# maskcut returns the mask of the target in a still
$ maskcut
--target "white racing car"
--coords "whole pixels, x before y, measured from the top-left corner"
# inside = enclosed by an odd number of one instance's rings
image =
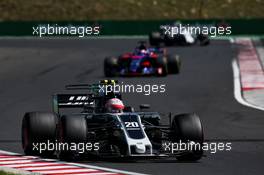
[[[188,30],[188,29],[195,28],[199,28],[199,26],[185,26],[177,22],[171,25],[167,25],[161,26],[159,31],[155,31],[150,33],[149,36],[149,40],[150,44],[154,46],[158,46],[162,43],[166,45],[164,46],[181,45],[193,45],[199,42],[201,46],[209,45],[210,41],[207,35],[202,34],[198,34],[192,33],[192,30]]]

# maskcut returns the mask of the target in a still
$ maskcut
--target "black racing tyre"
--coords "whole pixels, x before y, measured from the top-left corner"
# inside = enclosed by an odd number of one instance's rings
[[[177,160],[182,161],[196,161],[202,158],[203,154],[203,150],[202,149],[204,138],[203,134],[203,130],[201,122],[199,118],[196,114],[183,114],[179,115],[176,115],[173,120],[171,128],[172,132],[171,139],[173,142],[178,141],[176,142],[189,143],[189,141],[192,141],[198,145],[199,144],[201,145],[196,147],[193,146],[192,149],[185,153],[181,155],[177,156]]]
[[[183,46],[188,45],[188,44],[184,35],[180,34],[178,34],[172,37],[173,38],[169,37],[167,39],[167,43],[165,44],[169,46],[172,45],[176,45]]]
[[[85,117],[81,116],[68,116],[64,115],[66,116],[62,116],[59,122],[59,126],[58,131],[59,142],[62,144],[66,144],[70,147],[71,144],[77,144],[81,143],[84,144],[86,143],[87,135],[87,125]],[[73,160],[78,153],[78,150],[71,150],[66,147],[60,149],[58,153],[58,158],[61,160]]]
[[[171,74],[176,74],[180,73],[181,63],[180,57],[177,55],[173,55],[175,56],[168,56],[168,73]]]
[[[160,32],[153,32],[149,34],[149,41],[150,45],[155,46],[159,46],[161,42],[161,36]]]
[[[53,155],[55,151],[54,149],[50,148],[50,150],[47,149],[40,153],[40,150],[37,150],[36,145],[39,149],[39,144],[47,144],[44,146],[48,147],[48,142],[51,143],[55,143],[56,133],[56,128],[57,118],[56,114],[52,113],[44,112],[29,112],[24,115],[22,123],[22,146],[25,154],[28,155],[38,155],[46,157],[49,157]]]
[[[200,35],[197,35],[197,40],[199,40],[201,46],[205,46],[210,44],[210,41],[208,36],[202,34],[198,34]]]
[[[175,39],[175,38],[168,35],[165,35],[164,38],[164,42],[165,46],[171,46],[179,44],[178,43]]]
[[[118,75],[118,59],[114,57],[106,57],[104,61],[104,75],[107,77],[113,77]]]
[[[157,74],[156,72],[157,76],[167,76],[168,72],[168,68],[167,63],[168,65],[167,61],[167,57],[162,56],[164,57],[158,57],[157,59],[157,63],[156,61],[157,65],[157,68],[156,66],[157,70]],[[162,72],[160,73],[159,74],[158,69],[160,69],[161,67]]]

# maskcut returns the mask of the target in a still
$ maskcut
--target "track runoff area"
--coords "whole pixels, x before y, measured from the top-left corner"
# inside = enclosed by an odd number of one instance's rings
[[[255,131],[246,132],[242,130],[240,134],[240,128],[232,129],[238,125],[240,127],[253,128],[258,121],[253,121],[254,115],[258,116],[263,114],[258,112],[264,110],[263,101],[264,76],[263,69],[263,44],[261,40],[242,37],[230,39],[228,42],[223,40],[214,40],[208,48],[198,46],[169,48],[169,51],[179,53],[183,58],[184,67],[181,73],[178,77],[169,76],[165,78],[153,80],[148,78],[134,79],[129,80],[136,83],[144,81],[154,81],[158,80],[167,84],[168,95],[175,96],[179,99],[176,103],[176,107],[180,109],[198,111],[201,115],[205,127],[206,139],[209,142],[215,141],[254,142],[253,145],[247,146],[241,150],[235,147],[229,152],[222,155],[230,158],[227,159],[220,156],[213,157],[210,153],[206,153],[207,157],[203,158],[198,164],[194,164],[192,168],[197,168],[197,174],[209,174],[213,172],[216,167],[208,168],[209,160],[213,163],[214,159],[220,166],[228,166],[225,174],[231,174],[239,169],[247,174],[251,172],[258,174],[261,168],[257,162],[258,158],[256,155],[248,155],[252,163],[242,162],[243,167],[234,163],[232,168],[226,164],[236,161],[238,157],[236,153],[232,154],[232,151],[246,153],[248,147],[254,149],[255,145],[254,141],[261,142],[260,125]],[[13,38],[4,38],[0,43],[0,48],[4,56],[10,55],[11,59],[2,59],[6,65],[11,61],[16,62],[17,65],[22,64],[16,57],[24,52],[29,59],[25,60],[24,64],[34,61],[39,52],[49,50],[49,57],[54,58],[61,54],[64,50],[63,46],[76,50],[76,60],[71,60],[65,53],[65,60],[59,59],[55,61],[55,66],[51,66],[51,62],[40,60],[45,70],[40,71],[30,70],[34,68],[29,64],[28,69],[24,75],[18,75],[24,77],[34,74],[27,79],[18,81],[21,85],[20,90],[27,89],[26,94],[32,93],[36,95],[38,92],[31,91],[27,83],[36,88],[46,85],[50,80],[55,82],[58,77],[65,71],[63,66],[68,66],[75,62],[72,72],[67,75],[71,81],[98,81],[98,75],[102,75],[102,66],[96,63],[86,66],[80,66],[79,70],[74,68],[83,63],[88,52],[93,53],[94,60],[109,54],[114,55],[132,49],[138,39],[144,39],[145,37],[136,37],[130,38],[121,36],[114,38],[102,38],[94,40],[84,41],[80,41],[80,45],[76,44],[79,40],[63,39],[53,39],[54,45],[49,45],[53,42],[44,39],[44,42],[30,38],[19,39]],[[165,159],[163,163],[158,164],[152,161],[148,164],[139,162],[135,163],[119,163],[109,164],[105,162],[72,163],[23,155],[20,142],[11,144],[3,142],[9,138],[7,137],[19,139],[19,134],[12,132],[8,132],[13,126],[18,132],[21,123],[4,120],[11,117],[9,113],[2,112],[1,125],[6,132],[2,134],[1,149],[7,151],[0,151],[0,168],[7,171],[14,170],[20,170],[16,173],[65,174],[92,174],[96,175],[113,174],[160,174],[165,171],[168,174],[179,171],[183,174],[190,174],[191,170],[185,170],[190,164],[184,164],[177,162],[171,162]],[[174,98],[157,96],[142,98],[142,102],[153,100],[153,106],[164,112],[173,107]],[[17,116],[15,120],[20,121],[22,108],[32,103],[31,99],[21,100],[26,97],[18,91],[14,100],[18,100],[22,101],[19,107],[15,106],[12,116]],[[1,79],[7,85],[0,90],[6,92],[6,96],[1,95],[2,99],[10,98],[12,93],[19,89],[14,88],[8,91],[8,85],[13,85],[11,82],[18,74],[14,72]],[[235,123],[238,117],[234,111],[239,111],[241,110],[247,114],[253,114],[251,119],[241,122]],[[51,92],[38,96],[45,101],[40,104],[35,106],[36,108],[46,105]],[[226,125],[227,130],[233,130],[230,137],[225,131],[215,125],[221,121]],[[229,109],[221,106],[229,105],[232,113],[232,107],[234,108],[232,120],[220,117],[227,115]],[[61,89],[68,81],[65,79],[59,82],[53,89]],[[137,106],[139,98],[130,95],[131,103]],[[215,112],[219,111],[218,118],[214,123],[211,109]],[[163,104],[165,97],[170,103],[166,108]],[[188,94],[194,95],[196,99],[188,99]],[[233,103],[235,98],[242,106]],[[9,121],[11,126],[5,127],[3,123],[8,123]],[[247,165],[254,170],[255,171],[248,171]],[[18,53],[11,53],[15,47]],[[248,136],[245,140],[241,139],[244,135]],[[225,52],[234,52],[235,54],[223,53]],[[186,86],[191,88],[186,92]],[[113,48],[107,49],[112,44]],[[42,54],[41,59],[46,58]],[[214,103],[214,99],[216,104],[207,104],[208,103]],[[196,86],[190,87],[194,83]],[[260,119],[259,123],[264,123]],[[207,107],[203,106],[206,102]],[[88,51],[82,51],[88,48]],[[253,136],[258,133],[257,137]],[[260,148],[258,151],[263,152]],[[16,65],[12,65],[14,69]],[[189,104],[193,101],[193,105]],[[98,69],[91,69],[95,67]]]

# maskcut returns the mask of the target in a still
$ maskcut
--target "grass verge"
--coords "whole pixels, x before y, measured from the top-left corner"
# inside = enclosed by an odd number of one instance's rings
[[[44,0],[0,0],[0,21],[8,21],[12,20],[17,21],[47,20],[51,21],[76,20],[129,20],[168,19],[195,19],[200,18],[204,19],[211,18],[264,18],[264,0],[219,0],[215,1],[211,0],[189,0],[185,1],[181,0]]]

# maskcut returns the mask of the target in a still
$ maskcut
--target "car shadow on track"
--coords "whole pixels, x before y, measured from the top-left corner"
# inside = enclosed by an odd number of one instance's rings
[[[91,158],[87,159],[83,158],[82,160],[78,160],[78,163],[113,163],[148,163],[199,163],[199,161],[179,161],[175,158],[146,158],[148,157],[136,158],[131,157],[127,158],[98,158],[94,157],[96,158]]]

